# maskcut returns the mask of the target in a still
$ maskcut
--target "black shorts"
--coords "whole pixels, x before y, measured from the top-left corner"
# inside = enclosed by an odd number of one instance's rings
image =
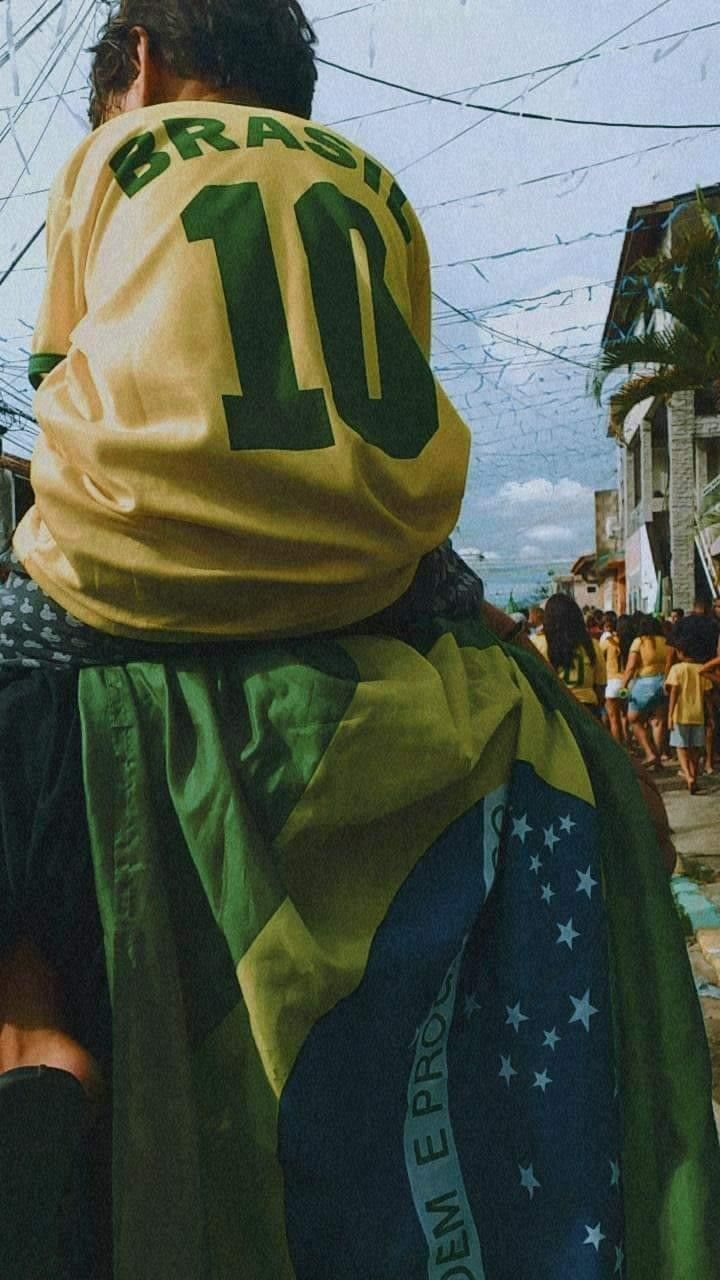
[[[102,1061],[109,1059],[111,1019],[104,952],[85,809],[81,761],[81,733],[75,672],[33,670],[0,677],[0,950],[4,953],[23,938],[33,941],[59,977],[65,1000],[68,1030]]]

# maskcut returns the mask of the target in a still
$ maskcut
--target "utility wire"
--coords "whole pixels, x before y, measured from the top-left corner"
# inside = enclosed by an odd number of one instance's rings
[[[369,2],[353,6],[353,7],[344,9],[331,14],[317,17],[310,19],[310,25],[314,27],[320,23],[334,19],[343,16],[354,13],[360,10],[374,7],[374,0],[369,0]]]
[[[495,336],[513,344],[523,345],[556,359],[589,371],[591,366],[582,363],[556,353],[547,348],[535,344],[527,340],[515,337],[502,332],[470,315],[465,313],[433,290],[433,296],[451,310],[477,327],[491,333]]]
[[[430,204],[418,206],[417,212],[422,215],[437,209],[508,192],[562,178],[575,176],[597,168],[608,166],[628,159],[635,158],[707,136],[703,133],[691,133],[678,138],[601,160],[560,171],[554,171],[521,181],[516,183],[450,198]]]
[[[492,113],[487,113],[480,121],[466,127],[408,163],[397,171],[397,176],[446,147],[492,118]],[[672,0],[660,0],[655,5],[635,19],[586,50],[583,56],[587,56],[608,44],[614,39],[666,6]],[[565,68],[561,68],[551,72],[536,83],[531,85],[523,92],[516,95],[502,104],[503,108],[511,107],[516,101],[524,101],[527,94],[534,92],[561,74]]]
[[[47,222],[43,222],[36,230],[0,277],[0,288],[15,269],[18,264],[43,232]]]
[[[478,111],[515,118],[601,128],[616,128],[650,130],[708,130],[720,128],[720,122],[680,123],[656,123],[600,120],[579,118],[522,110],[515,110],[504,107],[457,100],[448,96],[435,94],[369,74],[319,57],[317,60],[327,66],[357,78],[405,92],[428,101],[444,103],[466,110]]]
[[[491,254],[467,258],[444,263],[433,264],[432,270],[447,269],[463,265],[474,265],[480,262],[494,261],[527,253],[534,253],[556,248],[572,246],[590,240],[607,239],[626,234],[627,232],[641,229],[645,224],[642,219],[638,219],[631,228],[623,227],[607,232],[587,232],[581,236],[565,240],[558,237],[553,241],[533,246],[521,246]]]
[[[449,91],[446,96],[451,98],[461,94],[465,95],[477,92],[482,88],[493,87],[523,79],[530,79],[547,71],[559,71],[620,52],[628,52],[654,44],[663,43],[668,40],[686,36],[720,26],[720,21],[714,21],[633,43],[579,56],[565,61],[502,77]],[[378,115],[404,110],[420,104],[416,101],[412,101],[389,106],[347,117],[341,118],[330,123],[336,126],[342,124],[368,119]]]
[[[62,48],[61,53],[65,52],[81,30],[83,39],[87,32],[93,13],[93,2],[84,8],[78,17],[74,26],[68,33]],[[1,287],[45,229],[46,221],[44,220],[31,236],[15,258],[3,272],[0,276],[0,287]],[[40,135],[30,153],[29,160],[35,155],[54,115],[62,95],[60,95],[53,107]],[[65,83],[67,83],[74,71],[81,51],[79,47],[72,61]],[[49,74],[47,68],[50,58],[43,69],[43,74]],[[14,185],[18,186],[19,177]],[[89,21],[85,22],[86,17]]]

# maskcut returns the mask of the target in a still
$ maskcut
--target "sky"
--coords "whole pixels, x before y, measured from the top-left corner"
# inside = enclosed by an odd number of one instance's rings
[[[364,0],[307,0],[306,10],[316,29],[319,57],[344,69],[321,64],[314,114],[392,169],[422,219],[433,260],[434,317],[433,366],[444,387],[473,431],[472,462],[454,545],[483,552],[489,562],[537,565],[569,561],[594,547],[593,490],[615,485],[618,447],[606,438],[606,416],[587,393],[588,370],[595,359],[630,209],[720,180],[717,131],[692,126],[720,123],[720,9],[714,0]],[[93,0],[0,0],[0,277],[41,224],[50,179],[85,133],[87,47],[106,6]],[[0,398],[28,413],[31,397],[24,378],[25,354],[43,283],[43,239],[41,235],[0,286]],[[477,105],[622,124],[618,128],[492,115]],[[32,435],[17,423],[6,439],[5,450],[28,453]],[[405,91],[456,97],[457,104],[438,102]],[[639,124],[680,124],[682,129],[642,129]],[[42,26],[22,45],[23,36],[47,14]]]

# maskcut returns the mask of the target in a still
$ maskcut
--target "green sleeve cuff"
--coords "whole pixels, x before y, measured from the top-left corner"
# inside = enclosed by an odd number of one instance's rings
[[[43,378],[66,357],[62,354],[39,353],[30,355],[28,369],[28,376],[33,389],[37,389]]]

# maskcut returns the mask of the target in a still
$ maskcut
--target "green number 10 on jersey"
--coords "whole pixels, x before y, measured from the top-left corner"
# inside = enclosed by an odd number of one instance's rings
[[[295,212],[309,268],[314,306],[331,390],[338,415],[363,439],[393,458],[417,458],[438,428],[437,394],[432,372],[385,281],[387,248],[374,218],[365,206],[340,192],[332,183],[320,182],[311,187],[296,203]],[[232,450],[257,449],[314,450],[331,446],[334,442],[325,389],[299,388],[281,289],[260,187],[254,182],[204,187],[183,211],[182,220],[188,242],[213,240],[243,395],[222,396]],[[362,246],[370,285],[373,338],[369,342],[360,297],[353,233]]]

